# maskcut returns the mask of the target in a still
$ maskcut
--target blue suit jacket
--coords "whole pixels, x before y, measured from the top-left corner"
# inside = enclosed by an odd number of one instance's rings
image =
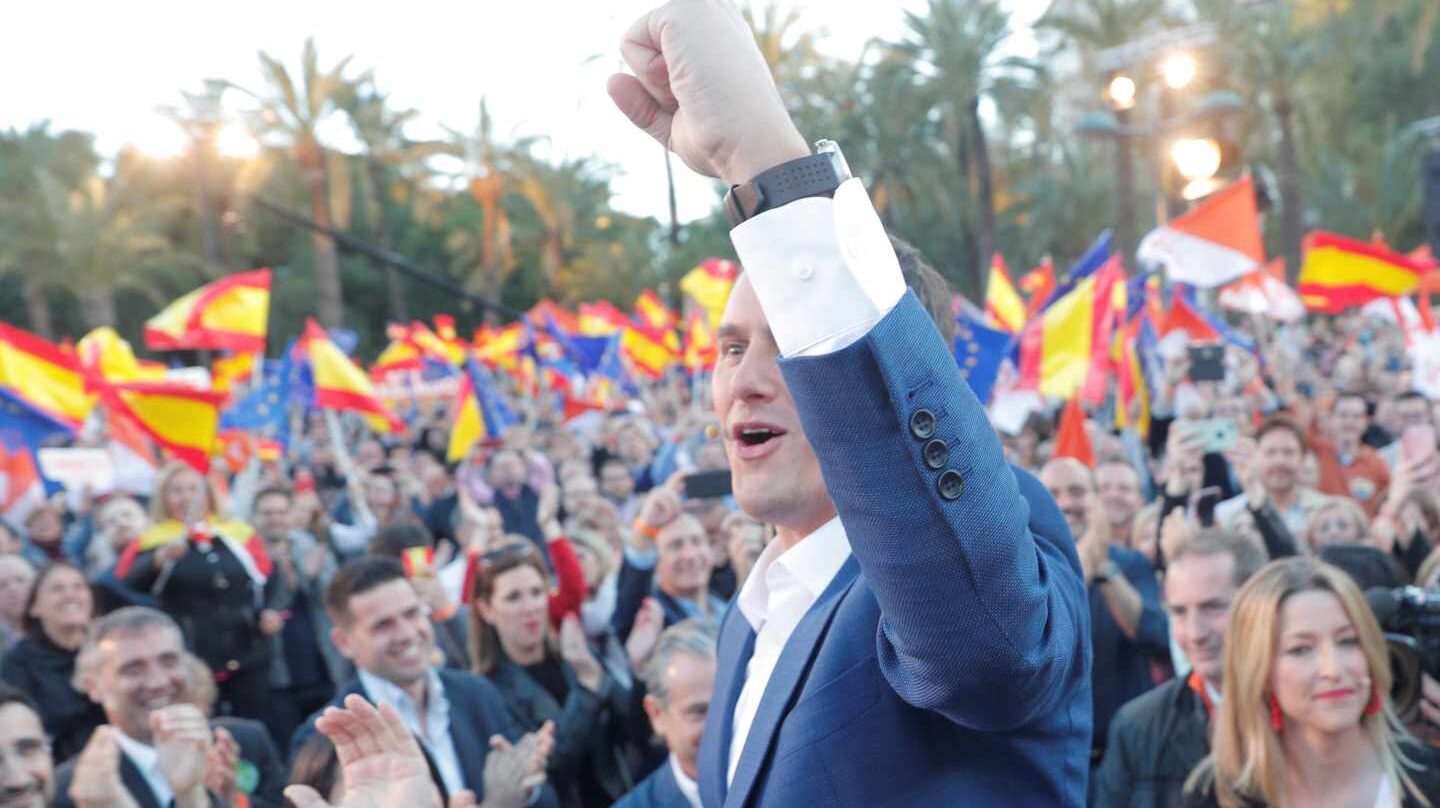
[[[824,806],[1082,806],[1085,801],[1091,728],[1089,609],[1073,541],[1053,500],[1033,476],[1008,466],[984,410],[958,372],[956,362],[918,300],[910,293],[860,341],[831,355],[783,359],[780,365],[854,553],[790,636],[761,701],[732,783],[726,785],[733,716],[756,636],[741,612],[732,607],[721,621],[717,680],[700,752],[700,788],[705,808]]]
[[[436,668],[450,708],[449,731],[461,766],[466,788],[474,791],[478,802],[483,802],[484,769],[490,736],[499,734],[513,741],[521,735],[509,713],[503,697],[489,681],[477,675],[445,668]],[[340,688],[330,706],[342,706],[345,698],[353,692],[374,703],[357,676]],[[314,722],[319,712],[296,730],[291,742],[291,760],[309,737],[315,733]],[[558,803],[553,787],[547,784],[532,808],[554,808]],[[437,785],[445,791],[431,760],[431,766]]]
[[[690,808],[690,804],[680,790],[668,760],[612,806],[612,808]]]

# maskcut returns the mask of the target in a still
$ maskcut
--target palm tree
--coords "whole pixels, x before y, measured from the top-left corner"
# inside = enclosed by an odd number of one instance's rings
[[[326,229],[336,224],[332,209],[327,149],[317,140],[318,125],[338,109],[338,99],[349,81],[344,75],[351,57],[343,58],[329,70],[321,70],[313,38],[307,38],[303,51],[298,84],[281,61],[261,52],[259,56],[266,83],[266,95],[262,96],[229,83],[225,83],[258,99],[262,105],[260,118],[263,134],[271,134],[283,139],[301,168],[310,203],[310,218]],[[325,327],[337,327],[343,324],[343,294],[335,242],[328,233],[317,229],[311,231],[317,297],[316,308],[318,318]]]
[[[338,95],[339,106],[348,114],[350,123],[364,149],[362,157],[365,169],[360,175],[360,187],[367,215],[367,225],[380,248],[387,251],[392,250],[399,211],[392,192],[396,183],[419,183],[430,173],[425,161],[433,156],[454,151],[448,144],[436,141],[411,141],[404,134],[404,127],[417,118],[419,113],[413,109],[394,109],[387,102],[387,98],[375,86],[373,80],[347,84]],[[397,271],[388,263],[383,268],[391,318],[399,323],[409,320],[404,292]]]
[[[166,230],[175,208],[170,200],[142,192],[131,183],[131,156],[122,154],[114,174],[108,180],[92,174],[77,189],[67,189],[59,178],[42,167],[37,174],[53,239],[52,252],[56,263],[44,277],[43,286],[71,292],[78,298],[85,323],[90,327],[117,326],[118,316],[113,293],[125,287],[150,291],[156,276],[174,264],[165,260],[172,251]]]
[[[983,279],[995,246],[995,191],[989,147],[979,111],[982,97],[990,91],[994,79],[1019,65],[1015,60],[997,60],[998,47],[1010,36],[1008,15],[996,4],[987,0],[929,0],[925,15],[907,11],[908,38],[900,45],[925,70],[931,71],[937,95],[947,116],[948,139],[958,164],[964,165],[969,191],[976,201],[971,269],[976,275],[971,288],[983,293]]]

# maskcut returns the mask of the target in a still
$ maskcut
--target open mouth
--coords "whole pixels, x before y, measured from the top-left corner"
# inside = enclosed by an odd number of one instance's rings
[[[742,423],[732,428],[732,438],[743,445],[752,447],[763,445],[776,438],[786,434],[784,430],[772,425],[755,423]]]

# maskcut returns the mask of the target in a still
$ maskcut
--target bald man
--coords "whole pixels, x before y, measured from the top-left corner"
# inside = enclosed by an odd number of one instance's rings
[[[1168,663],[1169,643],[1167,623],[1161,607],[1155,571],[1141,553],[1110,541],[1110,528],[1105,522],[1092,469],[1072,457],[1051,459],[1041,470],[1040,479],[1057,503],[1076,542],[1089,598],[1093,655],[1094,722],[1091,767],[1096,768],[1103,757],[1110,719],[1122,705],[1155,686],[1151,662]]]

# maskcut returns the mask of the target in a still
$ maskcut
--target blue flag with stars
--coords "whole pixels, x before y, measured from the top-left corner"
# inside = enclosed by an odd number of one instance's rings
[[[71,427],[35,409],[4,388],[0,388],[0,445],[12,452],[26,449],[32,452],[57,439],[75,436]]]
[[[1001,364],[1011,351],[1012,335],[1007,332],[992,328],[974,319],[962,315],[956,318],[957,329],[953,347],[955,357],[962,377],[966,379],[982,404],[988,404]]]

